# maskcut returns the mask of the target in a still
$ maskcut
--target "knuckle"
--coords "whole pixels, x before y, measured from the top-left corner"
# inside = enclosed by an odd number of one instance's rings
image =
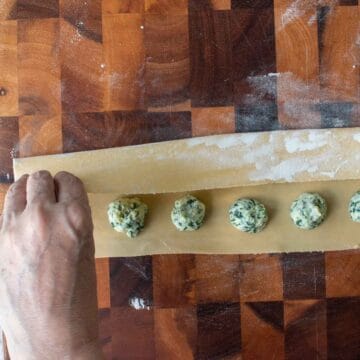
[[[91,226],[91,217],[88,210],[81,204],[77,201],[73,201],[67,205],[67,209],[68,215],[73,225],[76,230],[82,232],[86,232]]]
[[[17,192],[20,187],[21,187],[22,183],[21,181],[23,177],[21,178],[12,184],[11,185],[8,190],[8,195],[12,195]]]

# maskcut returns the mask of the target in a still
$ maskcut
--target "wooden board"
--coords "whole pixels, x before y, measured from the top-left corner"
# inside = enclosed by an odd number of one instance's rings
[[[133,0],[71,0],[2,0],[0,7],[0,180],[9,184],[14,179],[11,158],[20,152],[22,157],[138,144],[213,134],[298,128],[360,127],[359,104],[359,53],[357,43],[359,16],[359,0],[300,1],[296,0]],[[276,359],[315,358],[359,358],[359,334],[358,325],[360,251],[338,252],[244,256],[171,255],[150,257],[101,259],[97,262],[102,344],[107,358],[175,359],[268,358],[270,348]],[[33,97],[28,81],[35,76]],[[7,187],[0,187],[1,199]],[[25,103],[31,112],[24,114]],[[27,62],[25,54],[33,55]]]

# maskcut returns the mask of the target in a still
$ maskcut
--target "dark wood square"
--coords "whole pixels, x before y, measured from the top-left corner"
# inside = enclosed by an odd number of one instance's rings
[[[190,87],[191,101],[192,107],[201,107],[224,106],[233,104],[233,61],[231,43],[231,11],[221,11],[203,10],[201,11],[192,11],[189,15],[191,80]]]
[[[251,9],[245,8],[231,11],[231,30],[233,75],[234,79],[234,101],[236,105],[244,104],[249,105],[259,105],[263,102],[269,101],[275,104],[276,98],[276,77],[269,77],[269,74],[273,74],[277,72],[276,63],[275,30],[274,10],[272,8],[258,9]]]
[[[347,359],[359,359],[360,353],[360,297],[351,297],[347,298],[339,298],[327,299],[327,349],[328,359],[332,360]]]
[[[110,285],[111,307],[119,307],[141,309],[151,307],[153,303],[152,272],[152,260],[150,256],[143,256],[145,257],[122,258],[110,258]]]
[[[314,299],[318,298],[320,299],[325,297],[325,258],[324,253],[315,253],[291,253],[282,255],[283,276],[284,290],[284,299],[294,300],[297,299]]]
[[[286,359],[312,359],[316,358],[321,359],[326,359],[327,348],[326,327],[326,302],[323,300],[303,300],[299,301],[286,301],[284,305],[285,329],[285,355]]]
[[[349,103],[342,102],[344,103],[324,103],[320,104],[320,110],[322,125],[322,127],[327,128],[333,128],[350,127],[352,120],[352,115],[354,104],[347,102]]]
[[[186,138],[191,136],[191,114],[187,112],[171,113],[122,112],[110,112],[108,113],[73,113],[63,114],[63,134],[64,152],[69,152],[87,150],[92,150],[118,146],[133,145],[145,143]]]
[[[344,6],[354,6],[358,5],[358,0],[339,0],[339,5]]]
[[[268,131],[279,130],[280,126],[278,122],[277,105],[272,102],[264,102],[257,105],[241,105],[236,107],[235,114],[235,124],[237,132],[247,132],[264,131]]]
[[[199,359],[221,359],[240,356],[241,350],[241,336],[240,313],[240,303],[210,303],[208,304],[198,305],[197,309],[198,327],[197,353],[196,358]]]
[[[54,18],[59,17],[59,0],[18,0],[14,2],[16,3],[13,11],[16,12],[16,19],[29,19],[50,18]]]
[[[84,35],[87,38],[96,42],[102,42],[102,9],[101,0],[95,0],[82,2],[77,0],[61,0],[60,3],[61,4],[60,11],[61,17],[74,26],[80,34]]]
[[[243,8],[270,8],[274,6],[274,0],[231,0],[231,3],[232,9]]]
[[[1,165],[0,170],[0,182],[9,183],[13,181],[13,175],[12,158],[17,156],[18,152],[17,148],[19,139],[18,131],[18,118],[14,117],[0,117],[0,161]]]
[[[99,330],[100,338],[100,342],[102,350],[106,359],[108,359],[112,358],[112,338],[111,315],[111,310],[108,308],[104,309],[99,309],[98,314]]]

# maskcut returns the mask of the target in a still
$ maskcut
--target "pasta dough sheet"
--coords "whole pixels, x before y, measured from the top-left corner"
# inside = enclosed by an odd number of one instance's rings
[[[25,173],[46,169],[53,174],[64,169],[77,175],[84,183],[92,204],[95,226],[96,256],[102,257],[176,253],[258,253],[349,249],[359,247],[358,232],[360,228],[359,224],[351,222],[347,210],[348,202],[352,193],[360,187],[360,153],[360,128],[345,129],[294,130],[212,136],[93,151],[18,159],[14,159],[14,171],[16,179]],[[114,232],[106,220],[106,205],[120,195],[143,194],[142,199],[148,203],[150,212],[145,230],[138,238],[129,239],[123,234]],[[270,211],[270,222],[263,232],[255,235],[241,233],[229,224],[227,212],[230,205],[240,196],[253,197],[265,203]],[[329,218],[318,228],[311,231],[299,230],[292,223],[289,216],[290,203],[303,191],[318,191],[329,201]],[[178,232],[171,223],[170,213],[174,200],[188,192],[198,196],[207,206],[207,218],[203,227],[195,232]]]
[[[360,128],[346,129],[295,130],[254,133],[247,133],[211,136],[125,147],[48,156],[14,159],[14,167],[15,177],[38,170],[47,169],[54,175],[57,171],[66,170],[80,177],[89,193],[105,193],[118,192],[124,194],[153,194],[255,185],[278,182],[297,182],[360,179]]]
[[[265,253],[338,250],[353,249],[359,248],[360,241],[358,234],[360,230],[360,224],[352,222],[348,213],[348,204],[352,194],[360,188],[360,181],[338,181],[274,184],[199,191],[191,192],[206,204],[207,210],[204,226],[197,231],[191,232],[178,232],[171,222],[170,214],[174,201],[186,193],[176,193],[139,196],[149,207],[149,213],[144,231],[136,238],[132,239],[127,238],[125,234],[115,232],[108,223],[106,210],[108,203],[118,197],[119,193],[105,193],[89,194],[93,215],[95,230],[96,257],[119,257],[177,253],[231,254],[236,253]],[[259,200],[268,208],[270,217],[268,225],[261,233],[255,234],[242,233],[231,226],[228,219],[228,208],[238,197],[251,197]],[[326,200],[328,205],[328,215],[324,223],[316,229],[308,231],[299,229],[294,226],[289,215],[289,209],[293,200],[302,193],[307,191],[320,193]]]

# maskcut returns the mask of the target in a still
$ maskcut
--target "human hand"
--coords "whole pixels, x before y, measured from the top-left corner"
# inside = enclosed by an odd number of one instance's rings
[[[102,358],[98,343],[97,306],[93,230],[90,207],[83,185],[79,179],[66,172],[59,173],[53,178],[46,170],[22,177],[10,187],[5,200],[3,215],[0,219],[0,325],[6,336],[9,353],[12,359],[97,359]]]

